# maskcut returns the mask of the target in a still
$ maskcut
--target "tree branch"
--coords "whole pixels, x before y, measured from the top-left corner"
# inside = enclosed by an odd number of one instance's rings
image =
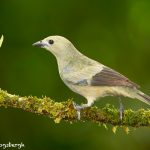
[[[51,99],[46,97],[42,98],[33,97],[29,96],[30,97],[21,97],[16,95],[12,95],[6,92],[7,91],[0,90],[0,107],[8,108],[7,107],[17,108],[30,112],[37,114],[44,115],[54,119],[55,122],[58,123],[62,120],[65,120],[70,122],[77,121],[76,110],[75,111],[72,104],[72,100],[68,100],[64,102],[56,102]],[[104,108],[100,109],[96,107],[92,107],[81,111],[81,120],[83,121],[87,120],[95,122],[100,124],[102,123],[111,124],[115,126],[130,126],[135,127],[146,126],[150,126],[150,110],[138,109],[140,110],[134,111],[130,109],[124,111],[123,119],[121,122],[119,118],[119,113],[117,109],[112,106],[108,105],[107,104]],[[115,129],[116,128],[112,129],[115,130]]]

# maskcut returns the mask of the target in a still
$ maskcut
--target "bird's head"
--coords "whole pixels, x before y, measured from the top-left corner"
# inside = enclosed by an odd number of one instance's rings
[[[75,50],[76,52],[75,48],[71,42],[67,39],[61,36],[50,36],[33,44],[33,46],[35,46],[43,48],[49,51],[57,57],[55,58],[66,57],[68,55],[72,55]]]

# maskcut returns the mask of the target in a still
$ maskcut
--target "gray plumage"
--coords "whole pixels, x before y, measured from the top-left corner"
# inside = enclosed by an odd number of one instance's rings
[[[119,73],[107,67],[104,67],[101,71],[92,77],[91,84],[93,86],[124,86],[132,88],[139,88],[139,86],[131,81],[127,78]]]
[[[75,106],[78,111],[86,107],[90,107],[94,102],[96,100],[100,98],[100,97],[109,96],[121,96],[139,99],[140,100],[148,104],[150,104],[150,97],[139,90],[139,86],[131,81],[126,77],[117,72],[110,68],[103,65],[98,62],[91,59],[85,56],[78,51],[70,41],[63,37],[59,36],[51,36],[49,37],[44,39],[40,41],[33,44],[34,46],[38,46],[44,48],[52,53],[56,58],[58,65],[59,73],[61,78],[66,85],[73,91],[85,97],[86,98],[88,103],[80,106]]]

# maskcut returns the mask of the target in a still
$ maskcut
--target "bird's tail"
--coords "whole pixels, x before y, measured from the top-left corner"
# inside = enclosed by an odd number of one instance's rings
[[[138,90],[137,91],[135,95],[135,99],[136,98],[144,102],[144,103],[148,103],[146,104],[150,105],[150,96],[149,96]]]
[[[121,96],[129,97],[130,98],[137,99],[149,105],[150,105],[150,96],[147,95],[141,91],[135,88],[136,89],[125,87],[127,88],[121,87],[117,87],[119,88],[114,88],[114,92]]]

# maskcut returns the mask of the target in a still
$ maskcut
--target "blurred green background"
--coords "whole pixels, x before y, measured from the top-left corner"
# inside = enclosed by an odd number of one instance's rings
[[[72,98],[78,103],[86,103],[85,99],[69,90],[62,82],[59,77],[55,58],[49,52],[39,48],[32,47],[32,43],[42,39],[50,35],[61,35],[71,40],[78,49],[86,55],[122,73],[135,82],[141,85],[143,91],[150,95],[150,0],[127,0],[123,1],[117,0],[82,0],[52,0],[21,0],[6,0],[0,2],[0,34],[4,34],[5,39],[0,52],[0,88],[4,89],[13,94],[18,94],[22,96],[29,96],[29,95],[41,97],[46,95],[57,101],[63,101]],[[69,149],[88,150],[110,149],[111,150],[127,149],[138,150],[146,150],[150,149],[150,128],[141,128],[134,130],[132,127],[130,134],[126,135],[120,127],[116,135],[111,132],[112,126],[108,126],[108,131],[102,126],[89,122],[81,122],[70,124],[62,121],[60,124],[55,124],[52,120],[47,117],[35,115],[18,109],[9,109],[0,108],[0,143],[9,143],[7,142],[18,143],[23,142],[28,150],[65,150]],[[140,108],[150,108],[147,105],[137,100],[122,98],[123,103],[125,108],[139,109]],[[102,108],[107,102],[114,105],[119,108],[119,103],[117,98],[106,97],[94,104]]]

